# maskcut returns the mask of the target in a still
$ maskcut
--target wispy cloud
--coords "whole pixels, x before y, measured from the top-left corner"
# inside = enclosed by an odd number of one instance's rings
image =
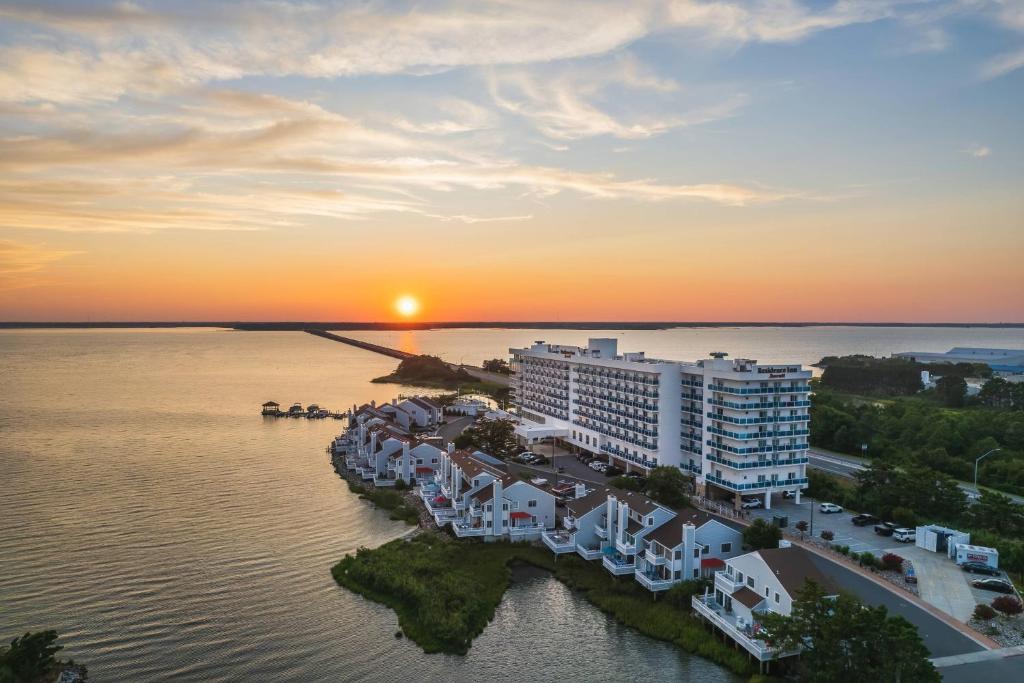
[[[992,151],[988,146],[980,145],[972,145],[964,150],[965,153],[975,158],[985,158],[991,155]]]
[[[708,102],[686,100],[700,100],[699,94],[690,89],[681,96],[676,96],[681,87],[672,79],[661,77],[645,68],[637,59],[625,54],[610,60],[601,60],[582,65],[566,65],[554,70],[494,69],[488,72],[488,90],[495,104],[505,111],[526,118],[546,137],[559,140],[571,140],[605,135],[623,139],[642,139],[657,136],[674,128],[710,122],[733,115],[747,100],[743,93],[703,95],[704,99],[718,98]],[[653,94],[653,98],[641,97],[644,92]],[[613,106],[621,111],[615,114],[610,111]]]
[[[28,244],[7,240],[0,240],[0,290],[20,289],[37,286],[46,283],[40,275],[46,267],[58,261],[81,252],[48,248],[45,244]]]

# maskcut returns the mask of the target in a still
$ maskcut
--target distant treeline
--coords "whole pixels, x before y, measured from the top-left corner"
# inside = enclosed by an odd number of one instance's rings
[[[104,321],[52,321],[48,322],[14,321],[0,322],[0,329],[36,329],[59,328],[71,329],[136,328],[179,328],[188,327],[225,328],[246,331],[299,331],[309,329],[334,330],[367,330],[390,331],[444,329],[570,329],[593,330],[655,330],[679,328],[707,328],[741,327],[745,328],[782,327],[790,328],[813,327],[983,328],[1024,328],[1024,322],[1012,323],[965,323],[813,322],[692,321],[688,322],[670,321],[481,321],[387,322],[356,322],[350,321],[330,322],[316,321],[294,322],[254,321],[154,321],[132,322]]]
[[[877,358],[864,355],[839,356],[824,357],[817,365],[824,368],[821,385],[835,390],[852,393],[891,396],[906,396],[916,394],[922,390],[921,371],[926,370],[935,375],[945,377],[990,377],[992,373],[988,365],[977,363],[936,364],[925,364],[902,358]]]

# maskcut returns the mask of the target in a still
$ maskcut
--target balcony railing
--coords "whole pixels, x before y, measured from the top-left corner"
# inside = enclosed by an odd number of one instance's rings
[[[693,596],[690,601],[695,612],[711,622],[760,661],[766,661],[797,653],[781,653],[776,649],[769,647],[764,641],[753,638],[746,629],[738,626],[734,617],[727,615],[722,607],[717,604],[712,597]]]
[[[601,548],[588,547],[581,544],[576,544],[576,552],[584,559],[590,561],[601,558],[602,554]]]
[[[453,524],[453,529],[457,537],[463,538],[464,537],[469,537],[482,536],[486,535],[487,529],[480,527],[474,527],[467,525],[455,523],[457,524]]]
[[[650,574],[640,571],[636,571],[634,576],[637,581],[647,589],[653,592],[667,590],[675,584],[677,580],[669,579],[665,579],[660,577],[655,574]]]
[[[544,531],[542,535],[542,540],[546,546],[556,554],[570,553],[576,551],[576,544],[573,535],[565,532]]]
[[[710,474],[705,474],[705,480],[724,488],[735,491],[743,491],[760,490],[764,491],[774,489],[787,489],[809,483],[807,478],[802,478],[771,480],[749,483],[741,483],[729,481]]]
[[[613,556],[605,555],[602,562],[606,569],[615,575],[625,575],[635,573],[635,563],[631,560],[627,561]]]
[[[710,384],[707,388],[712,391],[736,395],[754,395],[777,394],[786,394],[807,393],[810,391],[809,386],[805,385],[780,386],[762,387],[736,387],[718,384]]]

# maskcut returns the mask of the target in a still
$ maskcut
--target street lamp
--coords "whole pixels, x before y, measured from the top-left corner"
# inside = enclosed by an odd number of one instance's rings
[[[979,464],[981,460],[997,452],[1001,451],[1001,448],[995,448],[985,453],[976,459],[975,463],[974,474],[974,486],[975,492],[979,492],[978,485],[978,474]]]

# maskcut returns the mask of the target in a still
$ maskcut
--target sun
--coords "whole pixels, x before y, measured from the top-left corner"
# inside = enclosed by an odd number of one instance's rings
[[[419,303],[416,298],[406,295],[397,299],[395,303],[395,309],[402,317],[410,317],[416,314],[420,307]]]

